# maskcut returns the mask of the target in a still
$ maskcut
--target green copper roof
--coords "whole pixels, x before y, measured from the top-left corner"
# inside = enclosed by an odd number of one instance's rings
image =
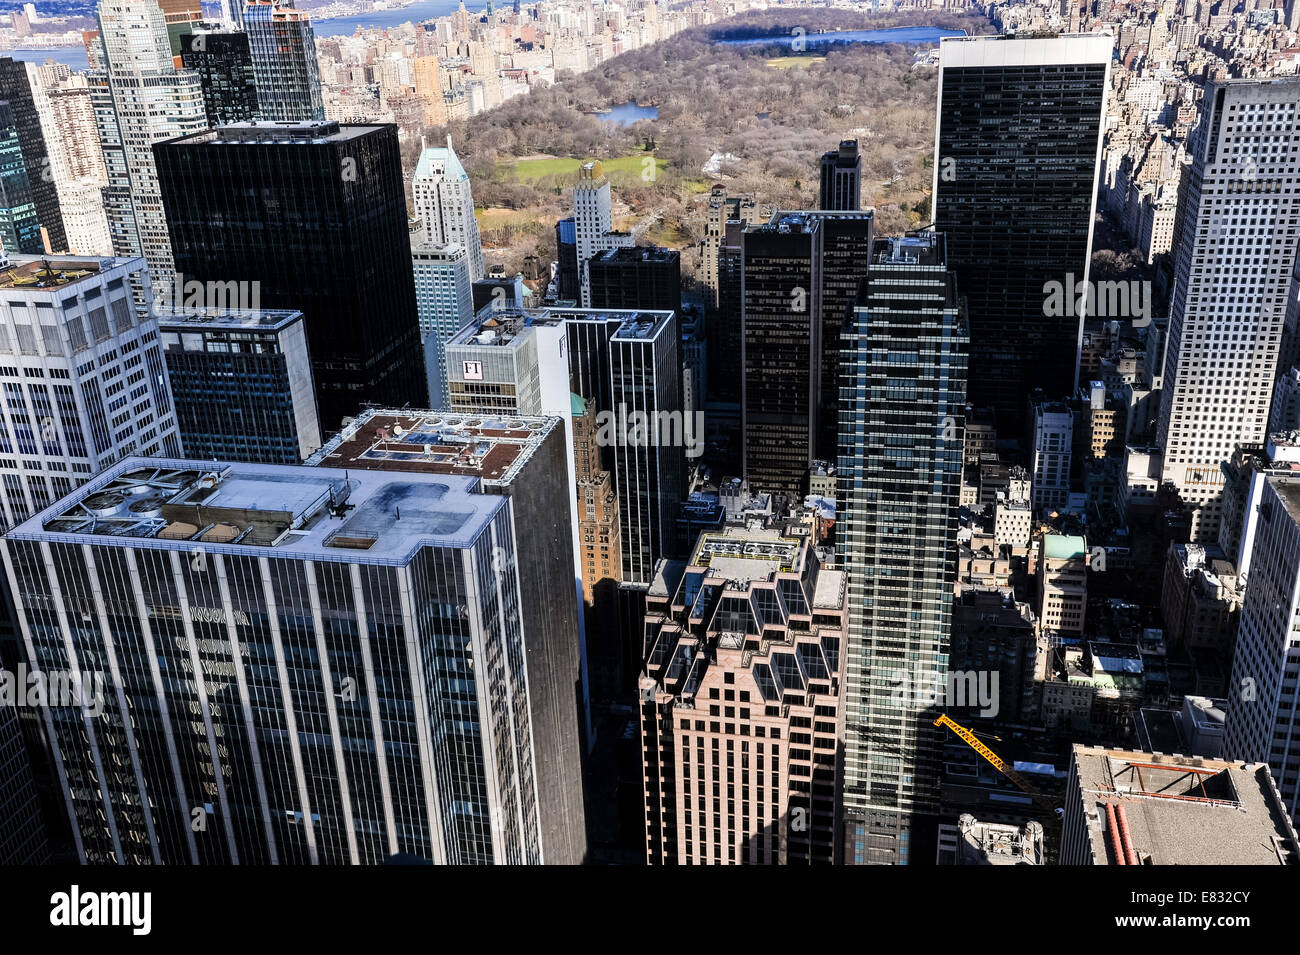
[[[570,393],[571,405],[571,416],[576,418],[584,416],[586,408],[586,402],[581,396],[575,393]]]

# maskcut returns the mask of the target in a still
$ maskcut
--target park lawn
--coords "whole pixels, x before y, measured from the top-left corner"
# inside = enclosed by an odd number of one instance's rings
[[[806,68],[817,62],[825,60],[825,55],[798,55],[794,56],[786,56],[773,58],[766,61],[766,66],[773,69],[786,70],[796,68]]]
[[[505,167],[508,176],[515,181],[535,181],[548,176],[560,176],[571,177],[576,180],[580,166],[587,160],[570,158],[550,158],[498,163],[498,168]],[[619,158],[601,161],[604,173],[614,180],[630,176],[639,177],[643,169],[643,158],[651,154],[640,153]],[[667,166],[667,160],[655,159],[656,167],[661,170]]]

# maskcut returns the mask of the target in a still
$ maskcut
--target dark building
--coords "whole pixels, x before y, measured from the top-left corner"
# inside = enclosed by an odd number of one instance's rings
[[[297,464],[318,449],[322,442],[304,318],[301,312],[288,310],[224,311],[213,310],[199,314],[159,312],[159,328],[183,446],[189,454],[202,459]]]
[[[44,244],[31,186],[31,178],[25,165],[12,109],[8,102],[0,100],[0,241],[5,249],[13,253],[39,254],[44,252]]]
[[[866,276],[873,242],[874,212],[869,211],[809,212],[809,216],[819,219],[822,237],[821,288],[821,334],[818,424],[815,440],[815,458],[833,462],[838,452],[839,360],[838,340],[841,330],[856,301],[860,285]]]
[[[951,648],[949,662],[951,671],[998,674],[996,718],[1005,722],[1029,722],[1036,714],[1034,702],[1037,641],[1033,619],[1026,605],[995,591],[965,590],[953,607]],[[961,718],[964,711],[955,709],[950,701],[949,708],[955,718]]]
[[[48,845],[35,781],[15,706],[7,700],[0,704],[0,829],[0,865],[44,864],[50,861]],[[25,694],[29,687],[24,669],[24,681],[13,688],[16,694]]]
[[[47,149],[26,71],[26,64],[7,57],[0,57],[0,99],[9,103],[38,220],[48,239],[49,251],[60,252],[68,249],[60,205],[54,180],[48,173],[49,163]],[[33,250],[22,250],[39,252],[47,250],[43,247]]]
[[[418,320],[396,126],[325,123],[236,124],[156,144],[154,148],[177,273],[187,282],[257,282],[262,308],[300,308],[306,319],[322,428],[328,433],[366,404],[425,407],[428,399]]]
[[[589,260],[588,267],[591,289],[591,308],[669,310],[681,315],[680,252],[656,247],[633,246],[611,249],[598,253]]]
[[[828,211],[858,211],[860,206],[861,159],[856,140],[841,141],[838,149],[827,151],[822,157],[820,165],[820,209]]]
[[[214,126],[259,119],[260,115],[257,91],[248,35],[241,32],[202,32],[181,35],[181,57],[184,68],[196,71],[200,78],[205,108],[209,125]]]
[[[580,273],[577,256],[576,221],[573,216],[556,221],[557,271],[555,279],[555,298],[559,301],[577,303],[580,297]]]
[[[746,230],[742,236],[742,422],[745,479],[752,490],[786,494],[800,499],[808,467],[813,459],[820,391],[822,226],[820,218],[800,213],[775,214],[771,223]]]
[[[472,307],[475,314],[486,306],[491,305],[495,308],[522,308],[525,291],[521,275],[511,276],[490,276],[471,283],[471,291]]]
[[[968,340],[952,273],[945,268],[942,236],[927,232],[877,241],[859,299],[841,337],[841,380],[838,548],[849,574],[848,720],[846,730],[846,862],[900,864],[931,856],[920,842],[935,829],[942,750],[941,730],[933,726],[939,699],[935,690],[946,684],[955,580]]]
[[[1025,396],[1037,386],[1054,398],[1074,394],[1083,317],[1074,309],[1052,309],[1046,304],[1048,289],[1087,280],[1104,102],[1113,37],[967,38],[941,43],[939,104],[934,177],[934,228],[947,236],[949,261],[967,303],[971,332],[971,403],[995,409],[1000,431],[1008,436],[1023,433],[1026,416]]]
[[[729,403],[739,402],[742,376],[742,317],[743,307],[742,284],[743,260],[740,243],[747,224],[739,219],[726,222],[718,253],[718,307],[707,327],[709,400]]]

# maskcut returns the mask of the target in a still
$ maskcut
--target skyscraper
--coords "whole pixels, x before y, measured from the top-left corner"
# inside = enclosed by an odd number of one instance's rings
[[[7,305],[0,317],[0,386],[5,425],[0,430],[0,520],[9,528],[50,505],[103,468],[132,453],[175,455],[181,450],[166,368],[157,338],[157,320],[134,302],[132,290],[143,283],[144,264],[141,259],[96,259],[50,256],[14,259],[0,277],[0,290]]]
[[[181,60],[186,69],[192,70],[200,77],[208,126],[262,119],[248,33],[228,32],[217,29],[197,29],[181,37]]]
[[[77,75],[55,86],[34,84],[32,88],[45,137],[51,176],[58,193],[67,247],[70,252],[81,255],[112,255],[113,247],[102,190],[108,181],[92,99],[92,91],[85,76]],[[107,86],[102,90],[107,103]]]
[[[15,706],[8,702],[0,707],[0,817],[5,823],[0,829],[0,865],[31,865],[49,863],[49,853],[35,783]],[[25,694],[29,686],[16,686],[10,691]]]
[[[657,247],[627,246],[605,250],[593,256],[588,263],[592,309],[634,309],[665,310],[680,314],[682,310],[680,252]]]
[[[261,118],[272,121],[304,122],[325,120],[314,36],[310,15],[281,0],[245,0],[243,8],[242,26],[247,34]]]
[[[156,155],[177,269],[187,283],[256,283],[262,308],[300,309],[306,316],[322,428],[329,433],[364,404],[423,407],[428,403],[396,127],[377,125],[237,123],[158,145]]]
[[[1043,38],[973,37],[943,39],[941,43],[933,195],[934,229],[946,236],[949,264],[967,301],[971,333],[970,400],[975,407],[993,407],[1000,434],[1019,436],[1025,432],[1026,394],[1040,387],[1052,398],[1074,394],[1083,317],[1076,309],[1052,309],[1045,304],[1049,286],[1088,280],[1106,91],[1114,38],[1100,35]]]
[[[55,178],[51,175],[49,150],[37,110],[26,64],[7,57],[0,57],[0,101],[7,101],[12,114],[12,119],[28,180],[37,219],[48,240],[48,248],[43,241],[35,248],[10,251],[37,252],[63,252],[68,248]]]
[[[843,738],[846,572],[822,568],[810,537],[766,528],[732,528],[701,534],[688,561],[661,561],[646,601],[644,667],[639,682],[647,858],[650,864],[829,864],[840,860],[841,768],[838,754]]]
[[[489,312],[461,330],[446,347],[451,410],[503,414],[571,414],[571,393],[593,400],[604,431],[604,448],[620,501],[622,582],[645,587],[652,581],[656,561],[675,551],[675,521],[683,493],[686,448],[702,438],[682,415],[678,324],[672,312],[556,309]]]
[[[12,109],[6,101],[0,100],[0,243],[6,251],[13,253],[40,253],[44,251],[42,228],[37,215],[31,178],[27,173]]]
[[[202,130],[206,125],[201,84],[196,73],[175,68],[164,15],[156,0],[101,0],[98,11],[103,58],[103,73],[92,73],[92,93],[109,183],[103,196],[115,253],[128,256],[143,255],[149,267],[149,277],[156,283],[170,280],[173,269],[172,252],[154,158],[152,144]]]
[[[582,307],[591,308],[592,304],[588,264],[591,258],[599,252],[616,247],[634,245],[631,234],[613,232],[610,186],[599,162],[587,162],[580,168],[578,181],[573,190],[576,251],[580,293],[579,302]]]
[[[322,444],[304,315],[297,310],[204,308],[190,312],[183,308],[156,309],[163,350],[174,399],[181,439],[186,453],[205,459],[290,464],[299,464]]]
[[[1300,690],[1296,689],[1300,670],[1300,635],[1293,627],[1300,610],[1300,486],[1297,480],[1255,473],[1251,497],[1259,502],[1249,513],[1244,531],[1242,573],[1248,580],[1237,630],[1227,719],[1224,728],[1223,753],[1226,758],[1268,763],[1276,779],[1287,810],[1293,817],[1300,814]]]
[[[953,274],[946,267],[943,235],[926,231],[912,236],[877,240],[861,295],[842,335],[839,486],[842,490],[837,526],[849,579],[845,781],[846,863],[906,863],[912,861],[913,831],[913,817],[937,813],[941,742],[932,721],[946,684],[956,558],[968,340]]]
[[[513,540],[498,542],[493,554],[494,573],[517,572],[519,593],[517,606],[500,608],[506,622],[522,630],[523,653],[508,661],[480,657],[485,672],[525,670],[526,701],[513,700],[513,731],[521,749],[529,734],[522,724],[532,722],[531,752],[510,752],[526,775],[521,797],[529,799],[528,785],[535,787],[535,810],[540,820],[540,852],[548,863],[580,863],[586,852],[585,810],[581,768],[585,675],[578,597],[571,584],[576,575],[570,542],[573,509],[564,426],[558,418],[540,416],[500,418],[440,413],[431,416],[371,408],[311,458],[311,464],[337,469],[463,476],[481,479],[483,493],[507,498],[513,519]],[[473,697],[467,686],[442,694],[445,719],[453,721]]]
[[[481,279],[485,274],[480,235],[474,212],[474,206],[469,177],[454,150],[449,134],[446,147],[423,147],[412,180],[412,198],[415,214],[424,224],[426,241],[434,244],[445,245],[455,244],[464,247],[468,256],[471,282]]]
[[[743,249],[743,235],[747,225],[743,220],[729,220],[725,226],[725,235],[719,240],[717,277],[717,310],[707,321],[710,400],[739,405],[743,379]]]
[[[821,372],[822,223],[819,218],[796,213],[775,214],[769,224],[745,230],[742,235],[742,373],[741,394],[744,476],[750,489],[801,498],[808,465],[814,459]]]
[[[813,455],[819,460],[833,461],[838,454],[839,356],[838,342],[841,329],[856,300],[860,284],[865,277],[872,249],[874,230],[874,212],[870,210],[855,211],[804,211],[799,214],[818,221],[821,233],[820,292],[818,300],[821,339],[817,418]]]
[[[820,164],[820,209],[828,211],[855,211],[860,209],[861,175],[861,161],[856,140],[841,141],[838,149],[827,151],[822,157]]]
[[[1300,221],[1300,164],[1293,143],[1299,145],[1300,79],[1287,77],[1274,80],[1222,82],[1208,90],[1202,102],[1202,114],[1191,143],[1192,162],[1182,176],[1174,244],[1175,277],[1157,439],[1163,450],[1162,480],[1172,483],[1192,512],[1192,540],[1215,542],[1222,517],[1223,465],[1240,445],[1264,445],[1297,244],[1295,224]]]
[[[542,710],[551,650],[536,645],[539,630],[571,626],[554,594],[568,589],[571,569],[553,555],[527,560],[516,544],[532,513],[515,504],[509,473],[493,487],[479,474],[374,471],[133,457],[102,474],[47,516],[30,520],[0,540],[28,662],[46,669],[100,672],[97,708],[47,707],[43,711],[82,862],[143,864],[376,863],[401,852],[439,863],[578,863],[586,852],[578,769],[570,755],[554,758],[561,727],[575,722],[573,701]],[[518,447],[511,474],[519,474],[545,446],[545,425]]]
[[[758,207],[751,196],[729,196],[725,185],[717,184],[712,187],[703,236],[701,240],[702,283],[705,287],[705,306],[711,311],[719,306],[719,253],[726,237],[728,225],[731,221],[741,221],[748,224],[758,224]]]
[[[421,222],[420,227],[411,232],[411,253],[430,408],[447,408],[449,401],[445,344],[475,316],[468,250],[458,243],[438,244],[428,241]]]

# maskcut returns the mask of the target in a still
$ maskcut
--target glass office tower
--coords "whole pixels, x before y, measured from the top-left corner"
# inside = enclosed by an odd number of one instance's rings
[[[839,519],[844,565],[849,573],[849,642],[847,670],[845,798],[846,863],[906,863],[926,853],[913,850],[913,836],[935,828],[911,824],[913,817],[937,812],[941,746],[940,731],[932,725],[947,677],[963,443],[968,334],[959,309],[954,275],[946,268],[943,235],[927,232],[876,241],[863,290],[842,334],[839,482],[842,512]]]
[[[330,432],[365,403],[426,408],[428,400],[396,126],[328,123],[234,124],[157,145],[156,153],[160,187],[165,204],[177,272],[188,283],[236,283],[259,295],[259,308],[300,309],[306,316],[322,428]]]
[[[1022,39],[1011,37],[952,38],[941,41],[933,202],[935,230],[947,236],[948,266],[955,271],[968,307],[971,332],[971,402],[995,410],[1000,437],[1023,436],[1027,396],[1035,387],[1056,398],[1074,394],[1083,324],[1082,314],[1051,315],[1045,305],[1045,284],[1088,281],[1108,74],[1114,40],[1109,34]]]

